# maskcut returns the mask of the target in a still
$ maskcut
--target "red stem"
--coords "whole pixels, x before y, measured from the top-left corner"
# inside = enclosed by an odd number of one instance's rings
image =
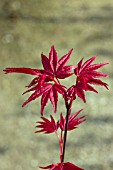
[[[59,143],[60,155],[60,162],[62,158],[62,144],[63,146],[62,138],[60,139],[56,130],[55,133],[57,137]]]

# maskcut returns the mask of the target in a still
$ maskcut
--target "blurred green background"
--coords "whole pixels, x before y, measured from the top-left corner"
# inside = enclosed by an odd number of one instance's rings
[[[58,52],[59,58],[66,53],[72,48],[74,48],[70,63],[76,64],[84,56],[86,60],[94,55],[98,55],[96,63],[108,61],[111,63],[109,65],[100,70],[109,74],[110,78],[105,80],[109,85],[110,90],[108,91],[101,87],[97,88],[99,90],[99,94],[87,93],[87,103],[85,106],[79,99],[74,103],[73,112],[78,110],[84,107],[84,114],[88,114],[87,121],[83,124],[75,131],[69,133],[68,138],[65,161],[70,161],[88,170],[113,170],[113,94],[112,90],[113,80],[113,0],[69,0],[59,0],[55,1],[51,0],[0,0],[0,70],[0,86],[1,90],[0,99],[0,107],[1,111],[0,116],[0,170],[37,170],[39,165],[47,165],[51,163],[55,163],[59,161],[59,153],[57,141],[54,135],[34,134],[36,122],[40,116],[40,101],[36,100],[25,107],[21,108],[22,103],[24,102],[29,95],[21,96],[25,89],[24,87],[29,84],[29,83],[33,77],[26,75],[4,75],[2,71],[5,67],[23,67],[42,68],[41,64],[40,55],[43,51],[47,56],[50,50],[50,46],[54,44]],[[65,112],[63,105],[62,99],[60,96],[57,116],[61,111]],[[53,112],[49,102],[46,108],[46,116]],[[70,85],[71,81],[67,80],[66,84]]]

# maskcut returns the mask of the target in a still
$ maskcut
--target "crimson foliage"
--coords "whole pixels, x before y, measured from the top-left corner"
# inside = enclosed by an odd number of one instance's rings
[[[73,49],[72,49],[65,55],[58,59],[58,55],[53,45],[50,50],[49,57],[48,57],[42,53],[41,57],[43,69],[39,69],[27,68],[24,67],[20,68],[8,68],[4,69],[5,74],[14,73],[20,73],[27,74],[35,76],[28,86],[26,86],[27,90],[23,94],[30,92],[32,92],[28,99],[24,102],[22,106],[24,106],[30,102],[40,97],[41,97],[41,108],[40,112],[42,116],[41,117],[41,121],[37,121],[37,129],[36,133],[43,132],[46,134],[55,133],[57,137],[59,143],[60,155],[60,162],[56,164],[52,164],[48,166],[44,167],[39,167],[43,169],[58,170],[83,170],[83,169],[69,162],[64,163],[63,158],[64,160],[65,147],[67,132],[73,130],[77,128],[79,124],[83,123],[86,119],[85,120],[86,115],[78,116],[82,110],[82,109],[78,111],[73,114],[71,113],[72,109],[72,104],[74,100],[78,97],[84,102],[86,102],[85,91],[89,91],[93,92],[98,93],[96,89],[92,85],[102,86],[108,89],[108,84],[99,79],[103,77],[108,77],[108,75],[97,71],[100,68],[108,64],[108,62],[97,64],[92,64],[96,58],[96,56],[94,56],[83,63],[83,58],[79,61],[77,65],[67,65],[67,61],[68,62]],[[50,120],[43,116],[45,107],[50,99],[55,114],[57,111],[58,95],[62,95],[65,105],[67,112],[65,117],[61,112],[59,120],[55,121],[54,117],[50,114]],[[64,84],[61,84],[60,79],[65,79],[73,75],[75,76],[73,83],[68,89]],[[58,132],[60,128],[60,136]]]

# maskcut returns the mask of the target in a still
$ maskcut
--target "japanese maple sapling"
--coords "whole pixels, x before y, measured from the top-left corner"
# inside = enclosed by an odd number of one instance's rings
[[[73,48],[65,55],[59,59],[56,51],[53,45],[47,58],[42,52],[41,57],[43,69],[21,68],[8,68],[4,69],[5,74],[14,73],[22,73],[31,75],[36,76],[27,87],[27,90],[23,94],[30,92],[33,92],[28,99],[24,102],[22,106],[24,106],[30,102],[41,96],[41,107],[40,111],[41,115],[41,120],[37,121],[36,129],[37,127],[36,133],[44,132],[46,134],[55,133],[57,137],[59,145],[60,155],[60,159],[58,163],[52,164],[45,167],[39,166],[43,169],[58,170],[83,170],[83,169],[69,162],[64,162],[65,151],[66,145],[67,136],[67,132],[75,129],[82,123],[86,120],[86,115],[78,116],[81,113],[82,109],[72,114],[72,106],[74,99],[75,101],[78,96],[85,104],[86,100],[85,95],[85,91],[90,91],[96,93],[98,93],[96,89],[91,85],[104,86],[107,90],[109,85],[99,79],[102,77],[108,77],[108,75],[101,72],[97,72],[97,68],[98,69],[108,64],[107,62],[98,64],[93,64],[93,63],[97,56],[94,56],[83,63],[83,57],[77,65],[66,65],[70,58]],[[49,99],[53,107],[54,114],[57,112],[58,94],[60,93],[63,98],[66,111],[66,115],[59,113],[59,120],[56,121],[52,115],[50,115],[50,119],[44,118],[44,109]],[[68,88],[60,82],[60,79],[65,79],[75,74],[74,80],[72,85]],[[58,129],[60,129],[60,135],[58,130]]]

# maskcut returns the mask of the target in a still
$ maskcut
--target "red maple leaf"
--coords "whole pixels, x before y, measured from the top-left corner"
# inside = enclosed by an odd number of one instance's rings
[[[49,76],[53,78],[51,79],[55,78],[64,79],[72,75],[74,73],[70,72],[75,68],[72,66],[66,66],[66,64],[70,58],[70,56],[72,52],[73,49],[72,49],[65,55],[58,60],[58,56],[56,51],[54,47],[55,46],[52,46],[49,54],[49,58],[47,58],[42,52],[41,59],[42,57],[42,62],[44,69],[46,73],[46,74],[51,75]]]
[[[104,82],[97,78],[106,77],[108,77],[108,75],[101,72],[94,71],[108,64],[107,62],[98,64],[92,64],[93,62],[96,58],[96,56],[95,56],[89,59],[84,63],[83,62],[83,57],[77,65],[74,70],[74,72],[77,77],[76,85],[71,86],[68,90],[69,97],[72,97],[74,101],[76,97],[76,95],[80,98],[85,102],[86,102],[85,98],[85,94],[84,91],[91,91],[97,93],[99,93],[91,86],[93,85],[104,86],[107,90],[108,88],[108,84]]]
[[[82,80],[83,85],[84,83],[84,89],[85,87],[87,91],[87,85],[88,83],[91,84],[91,82],[95,82],[95,78],[97,81],[97,78],[104,77],[108,77],[108,75],[101,72],[94,71],[108,64],[108,62],[97,64],[92,64],[93,62],[96,58],[96,56],[93,57],[89,59],[83,64],[82,65],[83,59],[83,57],[77,65],[74,71],[74,72],[77,77],[77,81],[80,82]],[[100,85],[106,87],[104,88],[109,88],[106,86],[109,86],[105,83],[99,82],[98,81],[98,86],[99,84],[100,83]]]
[[[59,123],[57,121],[56,123],[52,115],[50,115],[51,120],[46,119],[48,118],[42,117],[40,118],[44,121],[40,121],[36,122],[39,124],[35,127],[37,128],[39,128],[41,129],[35,132],[36,133],[43,132],[47,134],[52,133],[56,131],[57,131],[58,127],[59,127]]]
[[[86,120],[85,118],[84,120],[85,116],[86,115],[79,117],[77,117],[78,115],[83,109],[82,109],[78,111],[72,115],[69,115],[68,126],[67,130],[69,131],[74,129],[78,127],[77,126]],[[62,113],[60,114],[60,118],[59,125],[61,130],[64,131],[65,129],[66,118],[63,117]]]
[[[65,92],[66,94],[65,86],[62,86],[59,81],[58,79],[64,79],[72,75],[72,69],[74,69],[74,67],[72,66],[66,66],[67,61],[70,59],[70,56],[72,52],[72,49],[65,55],[59,60],[58,59],[57,53],[54,47],[55,46],[52,46],[49,54],[49,58],[48,58],[43,54],[41,55],[43,67],[45,69],[41,70],[29,68],[8,68],[4,69],[5,74],[14,73],[21,73],[33,75],[37,75],[36,76],[27,87],[28,89],[27,91],[22,94],[33,91],[33,94],[24,102],[22,106],[24,106],[30,102],[41,96],[42,96],[41,103],[41,112],[43,115],[43,111],[45,106],[48,101],[49,98],[54,108],[54,112],[56,112],[57,109],[58,93],[62,94],[64,96]],[[49,83],[50,80],[53,83]]]
[[[52,164],[45,167],[39,167],[42,169],[57,170],[85,170],[69,162],[64,162],[66,163],[62,163]]]
[[[31,91],[34,91],[32,95],[24,102],[22,106],[24,106],[30,102],[41,96],[42,96],[41,101],[41,114],[43,114],[44,109],[48,101],[49,98],[53,106],[54,110],[55,113],[57,110],[58,94],[59,93],[63,95],[63,97],[66,92],[65,87],[59,84],[44,83],[43,86],[40,86],[39,84],[34,87],[30,88],[30,89],[23,93],[24,94]],[[31,84],[33,83],[32,81]]]

